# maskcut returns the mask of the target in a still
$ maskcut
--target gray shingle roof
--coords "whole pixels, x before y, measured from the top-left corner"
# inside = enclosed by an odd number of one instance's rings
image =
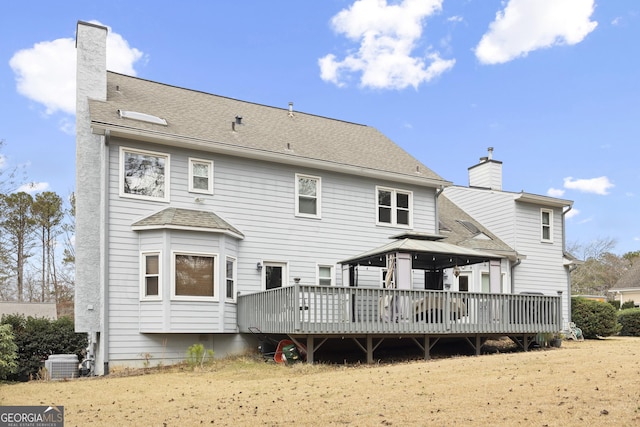
[[[441,225],[445,227],[448,231],[440,228],[440,234],[447,237],[442,241],[449,243],[473,249],[498,252],[510,256],[515,256],[517,252],[501,240],[454,203],[442,194],[438,198],[438,209]],[[489,238],[478,238],[478,233],[474,233],[471,229],[474,227],[468,227],[464,225],[464,221],[474,225],[477,230]]]
[[[427,186],[451,185],[373,127],[323,117],[296,111],[290,116],[288,108],[277,108],[172,86],[115,73],[108,72],[107,101],[90,100],[91,121],[94,127],[127,132],[139,132],[172,138],[177,141],[197,143],[201,149],[214,151],[216,146],[224,146],[262,154],[275,154],[273,161],[286,158],[318,161],[318,167],[323,168],[322,163],[351,168],[353,173],[363,170],[381,171],[418,179]],[[118,110],[133,111],[153,115],[166,120],[167,126],[119,117]],[[242,116],[241,124],[231,128],[236,116]]]
[[[241,238],[245,237],[240,231],[211,211],[207,211],[175,208],[167,208],[146,217],[132,224],[134,230],[165,228],[196,229],[200,231],[221,232],[228,232]]]
[[[636,259],[631,268],[624,273],[615,285],[611,290],[640,288],[640,258]]]

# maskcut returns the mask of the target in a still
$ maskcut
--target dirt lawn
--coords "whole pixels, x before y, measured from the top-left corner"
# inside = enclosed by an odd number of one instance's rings
[[[211,367],[196,371],[186,369],[140,375],[114,375],[108,377],[49,382],[38,381],[0,386],[0,405],[62,405],[65,409],[65,426],[187,426],[206,425],[229,426],[247,425],[294,426],[343,425],[366,426],[448,425],[551,426],[595,425],[640,426],[640,338],[611,337],[600,341],[566,342],[558,349],[447,358],[367,366],[313,365],[302,364],[282,366],[247,357],[217,362]]]

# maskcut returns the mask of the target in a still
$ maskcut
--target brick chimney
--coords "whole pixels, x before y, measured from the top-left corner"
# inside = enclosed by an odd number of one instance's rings
[[[479,163],[468,168],[469,182],[469,186],[473,187],[485,188],[502,191],[502,162],[500,161],[493,160],[493,147],[488,147],[488,157],[481,157]]]

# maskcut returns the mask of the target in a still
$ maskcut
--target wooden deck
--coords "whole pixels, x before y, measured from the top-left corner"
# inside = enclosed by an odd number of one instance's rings
[[[554,333],[562,330],[560,296],[520,295],[438,291],[298,285],[238,296],[238,324],[240,332],[247,333],[257,330],[264,334],[277,334],[286,335],[307,348],[307,360],[313,363],[313,352],[329,338],[352,338],[366,354],[369,362],[373,361],[373,351],[385,338],[410,337],[425,353],[425,358],[429,358],[429,351],[438,339],[444,337],[464,337],[479,352],[484,339],[495,336],[509,336],[526,350],[534,337],[540,333]]]

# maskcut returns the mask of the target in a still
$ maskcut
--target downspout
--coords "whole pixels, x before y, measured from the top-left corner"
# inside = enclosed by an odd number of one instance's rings
[[[434,226],[436,235],[440,233],[439,226],[439,215],[438,198],[445,188],[444,186],[440,186],[440,188],[435,192],[434,196],[435,218],[435,224]]]
[[[109,236],[109,178],[110,156],[110,130],[105,130],[104,145],[103,151],[104,155],[103,188],[103,224],[102,231],[103,251],[104,249],[102,270],[103,284],[103,326],[102,330],[103,336],[103,352],[104,356],[103,361],[103,375],[109,375],[109,280]]]
[[[571,322],[572,315],[571,310],[571,271],[578,266],[573,266],[574,268],[570,267],[567,272],[567,311],[568,317],[567,322]],[[568,209],[562,211],[562,216],[561,214],[562,222],[562,252],[564,257],[566,246],[565,242],[566,236],[566,224],[565,217],[568,212],[572,210],[572,205],[569,205]]]
[[[515,268],[519,265],[520,265],[522,261],[520,257],[518,256],[517,255],[516,261],[511,266],[511,272],[510,276],[511,282],[511,293],[513,294],[515,291],[515,285],[514,287],[515,282],[514,278],[515,272]]]

